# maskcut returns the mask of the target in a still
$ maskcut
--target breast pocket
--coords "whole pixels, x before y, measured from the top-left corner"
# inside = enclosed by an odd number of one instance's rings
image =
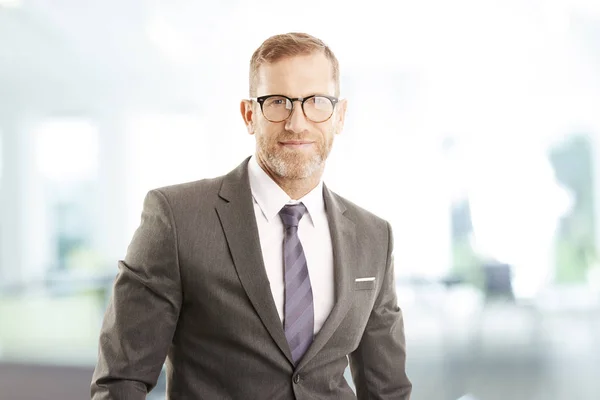
[[[375,279],[367,279],[365,280],[361,279],[359,280],[355,280],[354,287],[355,290],[374,290],[376,286],[376,282]]]

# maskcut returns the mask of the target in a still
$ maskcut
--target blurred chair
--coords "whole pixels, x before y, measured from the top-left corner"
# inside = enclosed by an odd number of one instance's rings
[[[505,300],[514,301],[515,299],[512,283],[512,267],[508,264],[499,262],[494,260],[490,260],[482,265],[483,281],[483,289],[486,302],[497,300]]]
[[[522,299],[515,295],[513,284],[513,267],[509,264],[493,259],[488,259],[481,264],[481,269],[483,280],[483,303],[478,316],[473,321],[474,325],[471,338],[471,344],[475,354],[480,354],[484,347],[493,348],[499,346],[507,346],[513,340],[517,340],[516,345],[530,344],[529,349],[535,351],[539,346],[539,342],[542,337],[543,317],[534,299]],[[515,338],[515,330],[522,330],[521,339]],[[506,330],[507,336],[501,333]],[[484,344],[486,337],[488,344]]]

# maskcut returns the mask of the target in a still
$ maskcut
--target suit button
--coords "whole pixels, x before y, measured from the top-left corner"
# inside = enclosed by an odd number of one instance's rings
[[[293,382],[297,384],[299,383],[300,379],[300,375],[298,374],[299,375],[295,375],[293,379]]]

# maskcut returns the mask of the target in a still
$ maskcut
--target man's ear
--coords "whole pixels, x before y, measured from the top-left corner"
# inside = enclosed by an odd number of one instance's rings
[[[344,125],[347,106],[347,101],[348,100],[344,99],[339,101],[336,107],[335,118],[335,134],[341,134]]]
[[[250,100],[243,99],[240,104],[240,111],[245,124],[250,135],[254,134],[255,115],[254,113],[253,102]]]

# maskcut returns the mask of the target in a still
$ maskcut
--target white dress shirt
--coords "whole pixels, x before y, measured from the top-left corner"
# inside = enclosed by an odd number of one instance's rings
[[[328,221],[325,210],[323,195],[323,185],[322,180],[313,190],[297,201],[292,200],[267,174],[259,165],[254,155],[248,164],[249,180],[254,202],[254,208],[264,262],[272,293],[279,316],[283,324],[285,292],[283,254],[284,226],[278,213],[287,204],[295,204],[302,202],[308,210],[299,222],[298,233],[305,254],[313,294],[314,312],[314,333],[318,333],[329,315],[334,303],[334,284],[333,253]]]

